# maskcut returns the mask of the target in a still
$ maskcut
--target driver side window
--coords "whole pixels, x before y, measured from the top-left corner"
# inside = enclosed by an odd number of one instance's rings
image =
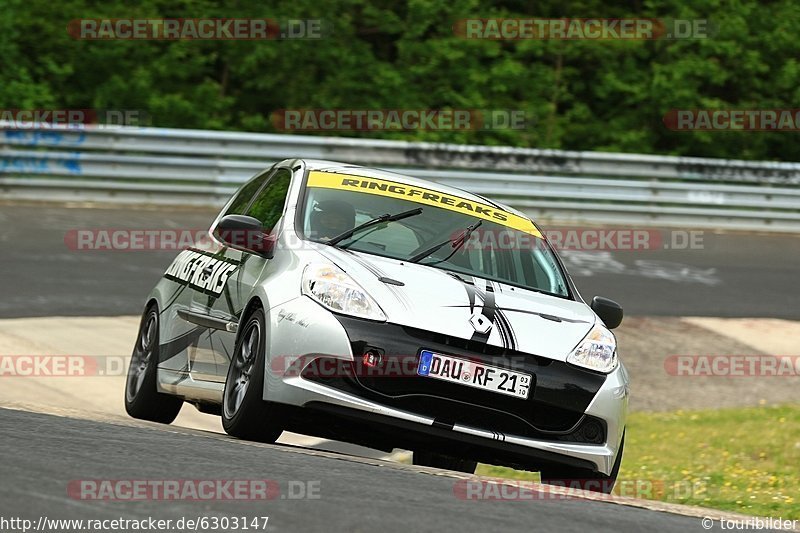
[[[279,169],[272,176],[263,188],[259,191],[247,210],[245,214],[255,218],[262,222],[264,231],[268,233],[273,230],[281,216],[288,192],[291,179],[291,172],[287,169]]]
[[[237,214],[241,215],[244,214],[251,200],[258,190],[262,187],[264,183],[272,174],[272,168],[257,176],[240,188],[235,197],[223,215]]]

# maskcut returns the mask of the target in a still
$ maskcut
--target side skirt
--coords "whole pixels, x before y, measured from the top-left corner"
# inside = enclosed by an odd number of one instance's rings
[[[188,401],[199,401],[217,404],[221,404],[223,397],[224,383],[216,382],[194,380],[187,371],[178,371],[160,368],[158,370],[158,384],[160,392],[182,397]]]

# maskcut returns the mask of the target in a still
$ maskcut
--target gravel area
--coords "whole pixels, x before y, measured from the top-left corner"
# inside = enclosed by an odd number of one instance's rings
[[[764,355],[769,353],[755,348],[757,337],[745,343],[680,318],[648,317],[627,317],[615,332],[618,339],[620,356],[631,376],[632,384],[631,411],[666,411],[680,409],[709,409],[731,407],[800,403],[800,376],[786,377],[741,377],[711,376],[703,377],[670,375],[665,364],[670,356],[681,355],[699,356],[738,355]],[[786,328],[785,334],[795,334],[797,324],[791,323],[792,328]],[[784,353],[779,355],[800,355],[800,339],[796,339],[798,348],[794,354]],[[781,334],[770,326],[769,335]]]

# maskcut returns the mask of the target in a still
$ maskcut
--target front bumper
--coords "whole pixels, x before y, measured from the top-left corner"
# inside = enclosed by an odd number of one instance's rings
[[[612,469],[624,428],[628,401],[628,379],[623,365],[607,376],[579,369],[565,363],[523,354],[514,354],[489,346],[473,346],[464,341],[390,324],[381,324],[332,314],[308,298],[302,296],[269,311],[269,363],[266,370],[265,399],[297,407],[319,416],[295,417],[294,429],[369,445],[372,440],[377,447],[441,450],[493,464],[505,464],[534,470],[540,465],[561,464],[609,473]],[[339,360],[342,368],[357,366],[365,349],[380,349],[388,356],[416,357],[422,348],[455,356],[478,358],[489,364],[503,366],[503,361],[535,376],[535,384],[527,401],[408,374],[399,378],[338,375],[331,376],[301,375],[296,366],[317,358]],[[330,428],[331,414],[337,422]]]

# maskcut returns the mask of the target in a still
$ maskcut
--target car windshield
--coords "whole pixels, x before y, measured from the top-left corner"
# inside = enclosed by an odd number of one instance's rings
[[[408,260],[451,238],[455,244],[468,228],[480,222],[467,240],[456,249],[450,242],[432,253],[417,260],[418,264],[430,266],[469,276],[474,276],[563,297],[568,297],[567,283],[554,253],[541,237],[538,230],[530,221],[487,202],[479,202],[421,186],[412,186],[389,180],[311,171],[300,216],[303,236],[313,241],[325,242],[363,223],[386,214],[392,215],[421,207],[423,213],[361,229],[335,245],[351,250],[403,260]]]

